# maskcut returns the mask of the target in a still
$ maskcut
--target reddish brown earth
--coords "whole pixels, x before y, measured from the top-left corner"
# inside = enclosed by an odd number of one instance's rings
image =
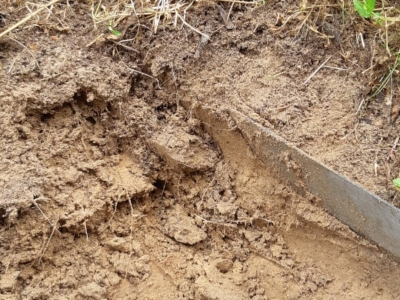
[[[278,14],[288,15],[300,5],[296,2],[281,5],[281,1],[257,8],[235,5],[231,13],[234,28],[227,29],[214,4],[197,4],[187,15],[187,22],[212,36],[206,44],[194,30],[166,25],[154,34],[147,20],[140,26],[129,27],[124,38],[134,38],[129,47],[136,49],[138,53],[102,39],[88,46],[101,33],[108,33],[104,25],[94,29],[90,14],[90,4],[76,1],[61,2],[0,40],[0,127],[0,299],[188,299],[205,300],[244,299],[398,299],[400,294],[398,261],[353,232],[321,208],[318,199],[302,197],[271,175],[270,169],[255,157],[226,111],[232,107],[258,121],[322,162],[384,198],[397,204],[391,182],[399,168],[394,152],[389,154],[397,136],[393,110],[396,105],[396,89],[392,100],[381,96],[356,116],[360,101],[370,92],[372,75],[365,71],[376,60],[372,29],[367,26],[348,26],[353,20],[342,20],[335,10],[318,29],[331,37],[321,37],[311,31],[293,30],[303,21],[299,16],[281,27]],[[4,29],[26,16],[26,9],[16,1],[0,4],[0,25]],[[354,35],[361,32],[365,35],[365,48],[356,42]],[[306,79],[329,57],[327,64],[305,84]],[[144,72],[154,78],[142,75],[133,70]]]

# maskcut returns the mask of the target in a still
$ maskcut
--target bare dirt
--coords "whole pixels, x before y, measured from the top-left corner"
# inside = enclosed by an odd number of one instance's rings
[[[323,210],[314,196],[302,197],[273,177],[270,168],[255,157],[227,112],[226,108],[234,108],[246,114],[334,169],[392,202],[395,192],[388,185],[398,165],[394,153],[390,154],[396,136],[395,121],[390,118],[394,104],[384,98],[370,105],[359,119],[355,114],[362,98],[369,93],[368,83],[372,79],[362,73],[372,62],[373,37],[366,28],[338,26],[339,13],[319,29],[332,37],[325,39],[311,32],[304,36],[279,23],[279,15],[299,7],[297,2],[283,4],[279,1],[257,8],[235,5],[231,15],[233,25],[227,29],[214,4],[198,4],[187,17],[188,23],[212,36],[207,43],[191,29],[166,26],[155,34],[144,25],[128,29],[124,38],[136,37],[130,45],[136,52],[103,40],[90,44],[105,28],[93,29],[89,3],[71,1],[58,3],[49,14],[43,13],[0,41],[1,126],[0,177],[0,299],[282,299],[398,299],[400,294],[398,261],[353,232]],[[0,5],[0,26],[6,27],[25,16],[26,11],[15,2]],[[330,56],[326,66],[305,85],[304,80]],[[352,37],[355,32],[365,33],[366,48],[359,45]],[[152,78],[132,70],[148,73]]]

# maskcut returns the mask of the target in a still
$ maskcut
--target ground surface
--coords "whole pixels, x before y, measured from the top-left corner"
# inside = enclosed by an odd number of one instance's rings
[[[380,299],[398,299],[400,294],[398,262],[357,235],[324,211],[313,197],[303,198],[271,176],[269,169],[254,156],[227,113],[226,108],[234,108],[258,121],[329,166],[390,201],[394,200],[395,192],[389,184],[397,167],[394,154],[389,157],[396,135],[396,124],[390,117],[395,104],[384,98],[370,105],[359,119],[355,115],[361,100],[368,92],[368,76],[362,73],[373,61],[371,54],[374,41],[367,28],[343,26],[335,13],[320,29],[332,37],[326,38],[281,26],[278,15],[298,8],[298,3],[283,4],[279,1],[266,7],[235,6],[231,14],[234,28],[227,29],[213,3],[195,6],[186,19],[189,23],[212,37],[207,43],[189,27],[178,28],[168,25],[154,34],[146,23],[128,28],[124,38],[135,38],[126,49],[102,38],[91,44],[106,28],[93,29],[89,3],[71,1],[63,2],[52,8],[52,14],[41,14],[0,41],[0,99],[1,103],[0,202],[0,299]],[[26,12],[16,1],[0,8],[4,28],[25,16]],[[329,56],[328,68],[322,68],[305,86],[304,82]],[[357,44],[353,35],[364,32],[366,48]],[[133,70],[144,72],[155,78],[142,75]]]

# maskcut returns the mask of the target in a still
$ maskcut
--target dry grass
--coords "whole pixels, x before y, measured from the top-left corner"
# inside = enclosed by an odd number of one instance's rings
[[[288,11],[285,15],[278,14],[275,27],[270,30],[290,32],[295,39],[304,39],[311,35],[315,35],[325,40],[327,45],[335,41],[340,45],[340,51],[344,59],[348,57],[342,47],[341,33],[349,28],[356,32],[353,42],[357,44],[361,50],[366,48],[363,35],[367,34],[374,37],[371,62],[364,74],[370,77],[370,85],[374,87],[372,91],[383,90],[382,83],[388,73],[391,78],[397,75],[397,71],[392,68],[395,64],[400,52],[400,38],[398,32],[400,20],[400,11],[394,6],[388,6],[384,0],[376,10],[381,16],[381,23],[363,19],[358,15],[353,6],[353,1],[317,0],[300,0],[298,4],[294,4],[292,11]],[[122,32],[120,39],[114,42],[128,50],[135,51],[135,49],[119,42],[128,26],[132,25],[145,27],[155,33],[163,26],[185,26],[209,40],[208,35],[189,23],[187,16],[192,12],[193,7],[205,4],[209,6],[218,3],[214,0],[151,0],[147,1],[139,0],[92,0],[88,3],[81,6],[86,6],[87,14],[91,16],[94,28],[101,32],[88,46],[103,38],[106,28],[115,29]],[[35,0],[31,1],[17,1],[21,8],[27,11],[26,16],[0,33],[0,39],[21,27],[27,28],[35,26],[54,28],[61,31],[70,29],[64,23],[69,7],[69,0]],[[228,16],[235,4],[248,4],[253,7],[265,2],[261,0],[221,0],[220,2],[229,2],[231,6]]]
[[[105,23],[113,28],[118,26],[123,19],[130,17],[135,22],[140,23],[140,20],[146,19],[152,21],[152,29],[155,34],[161,26],[172,25],[176,27],[180,24],[187,27],[201,35],[209,38],[207,34],[201,32],[186,21],[186,17],[192,7],[202,2],[205,3],[216,3],[211,1],[194,1],[180,0],[176,1],[172,0],[156,0],[153,2],[148,2],[128,0],[122,0],[112,1],[107,5],[103,4],[103,0],[96,1],[92,1],[91,6],[91,14],[95,27]],[[259,0],[239,1],[232,0],[226,1],[223,2],[230,2],[233,6],[235,3],[255,5],[259,4]]]
[[[122,20],[129,18],[134,22],[140,24],[141,20],[150,20],[152,23],[152,29],[155,34],[161,26],[171,25],[176,26],[180,25],[189,27],[192,30],[208,38],[208,36],[189,24],[186,19],[190,9],[196,5],[203,3],[213,4],[217,2],[204,0],[195,1],[181,0],[156,0],[152,1],[132,0],[91,0],[88,9],[88,14],[90,14],[93,22],[95,30],[101,25],[110,28],[116,28],[120,25]],[[0,33],[0,39],[15,30],[45,11],[46,15],[40,17],[48,22],[49,16],[63,15],[65,19],[69,5],[69,1],[62,4],[63,8],[58,7],[55,13],[54,5],[62,0],[38,1],[33,2],[25,1],[20,1],[20,9],[24,8],[29,12],[23,19],[12,25],[4,31]],[[237,1],[235,0],[222,0],[222,2],[228,2],[232,4],[247,4],[255,6],[261,3],[260,0]],[[63,23],[61,19],[56,17],[57,24],[53,26],[60,30],[69,29]]]
[[[21,20],[4,31],[5,32],[0,33],[0,39],[7,34],[11,32],[17,28],[21,26],[30,20],[42,11],[50,7],[56,3],[60,1],[61,0],[52,0],[46,4],[40,5],[39,6],[35,11],[31,11],[26,17]],[[27,3],[27,7],[29,11],[30,10],[28,4],[30,4],[31,3]]]
[[[376,4],[381,6],[376,8],[375,12],[380,14],[379,20],[369,19],[364,19],[358,15],[354,8],[353,1],[315,0],[302,0],[296,9],[284,16],[279,16],[277,20],[278,27],[275,31],[283,31],[290,32],[295,39],[300,40],[307,39],[310,35],[317,36],[325,40],[325,44],[328,45],[334,41],[339,47],[343,59],[348,60],[349,54],[344,49],[348,43],[357,45],[361,52],[370,49],[370,63],[364,70],[363,75],[368,78],[371,91],[361,103],[357,110],[357,114],[364,111],[368,103],[380,93],[393,93],[389,90],[400,85],[399,80],[395,78],[398,72],[397,68],[399,64],[400,46],[400,37],[399,33],[400,25],[400,10],[393,6],[388,6],[384,0]],[[349,41],[350,32],[355,32],[354,39]],[[369,41],[373,40],[372,44],[366,44],[365,39],[368,35]],[[345,36],[348,40],[343,40],[341,36]],[[389,81],[391,85],[386,85]],[[347,34],[343,34],[346,30]]]

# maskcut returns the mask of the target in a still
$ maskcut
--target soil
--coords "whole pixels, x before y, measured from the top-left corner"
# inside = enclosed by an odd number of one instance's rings
[[[235,108],[272,130],[320,161],[394,204],[396,192],[389,184],[399,168],[393,148],[396,139],[395,90],[391,99],[380,96],[357,116],[356,111],[373,85],[374,77],[365,72],[376,59],[371,26],[348,26],[352,20],[341,23],[341,11],[334,11],[326,22],[317,28],[326,35],[292,29],[304,21],[300,18],[282,24],[280,17],[298,8],[300,3],[275,1],[267,6],[254,7],[235,4],[230,15],[232,22],[225,25],[214,3],[197,3],[187,15],[187,23],[210,35],[209,41],[188,27],[176,27],[166,24],[155,34],[148,19],[138,26],[128,26],[124,39],[132,39],[129,49],[117,45],[116,41],[98,38],[101,33],[107,34],[106,26],[94,28],[90,15],[90,3],[72,0],[59,3],[0,40],[1,151],[0,156],[0,299],[194,299],[198,300],[255,299],[398,299],[400,295],[398,260],[356,234],[325,211],[316,197],[301,196],[273,176],[273,172],[253,154],[227,112],[227,108]],[[0,3],[0,26],[6,28],[25,16],[26,10],[17,1]],[[364,36],[365,48],[353,38],[361,32]],[[327,64],[304,84],[313,72],[329,58]]]

